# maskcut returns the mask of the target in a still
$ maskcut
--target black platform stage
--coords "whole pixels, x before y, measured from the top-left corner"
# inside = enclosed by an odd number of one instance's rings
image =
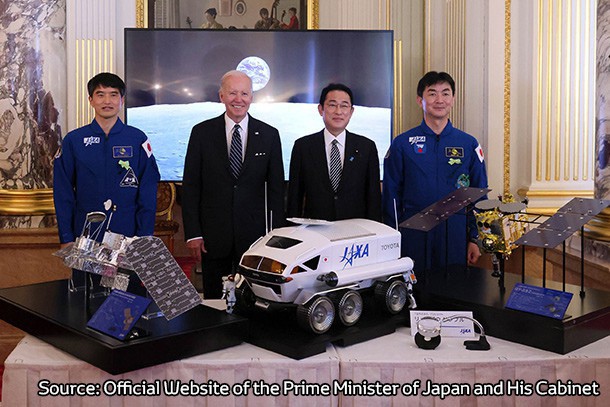
[[[492,277],[490,271],[462,266],[452,266],[447,269],[418,275],[418,282],[414,287],[420,310],[443,310],[472,311],[474,317],[483,325],[486,334],[511,341],[561,354],[565,354],[602,338],[610,334],[610,292],[589,289],[585,289],[585,296],[580,298],[580,287],[566,284],[566,291],[573,293],[565,318],[561,320],[530,313],[505,308],[506,303],[515,284],[521,282],[521,275],[505,273],[505,291],[501,290],[498,283],[498,278]],[[546,288],[562,290],[562,284],[546,280]],[[524,283],[541,287],[542,281],[532,278],[526,278]]]
[[[369,340],[395,332],[397,327],[408,324],[408,313],[406,309],[398,315],[391,315],[381,310],[372,297],[372,292],[363,292],[362,296],[364,305],[361,318],[354,326],[346,327],[338,321],[338,315],[330,330],[323,334],[316,334],[305,330],[297,324],[294,308],[276,312],[271,312],[255,310],[246,314],[250,320],[250,325],[246,341],[262,348],[296,359],[301,359],[325,352],[327,344],[331,343],[338,346],[347,346]]]
[[[342,347],[392,333],[397,327],[408,323],[408,311],[392,316],[379,310],[370,296],[363,295],[365,307],[362,317],[355,326],[346,327],[337,322],[326,334],[318,335],[302,330],[296,323],[294,309],[273,313],[255,311],[248,313],[247,317],[231,314],[204,306],[199,306],[170,321],[162,317],[148,320],[140,319],[135,330],[141,337],[123,342],[86,327],[87,322],[103,301],[103,297],[92,299],[86,305],[84,292],[69,293],[67,280],[49,282],[0,290],[0,318],[13,325],[87,362],[112,374],[116,374],[234,346],[244,341],[294,359],[301,359],[325,352],[327,344],[332,343]]]
[[[163,317],[146,320],[142,318],[138,321],[135,331],[141,336],[123,342],[85,327],[88,321],[105,298],[93,298],[86,305],[84,292],[69,293],[67,279],[50,282],[6,289],[0,289],[0,318],[13,325],[59,348],[112,374],[117,374],[237,345],[244,341],[246,335],[248,322],[245,318],[200,305],[169,321]]]
[[[303,331],[296,323],[294,312],[265,313],[257,312],[245,316],[233,315],[205,306],[199,306],[170,321],[162,317],[148,320],[141,319],[136,326],[139,337],[123,342],[87,328],[86,324],[104,298],[96,298],[86,305],[84,292],[68,293],[66,280],[51,282],[0,290],[0,318],[13,325],[55,346],[112,374],[117,374],[237,345],[244,341],[295,359],[300,359],[324,352],[328,343],[345,346],[393,333],[397,326],[409,325],[408,309],[395,316],[390,316],[375,308],[374,302],[364,294],[365,307],[361,320],[351,328],[335,324],[326,334],[318,335]],[[567,285],[566,289],[574,294],[564,319],[560,320],[504,308],[513,286],[521,280],[521,276],[507,273],[505,277],[505,292],[499,288],[497,278],[492,277],[490,271],[460,266],[419,276],[414,287],[419,310],[472,311],[475,318],[484,326],[486,334],[542,349],[564,354],[610,335],[610,293],[587,288],[584,298],[579,297],[580,286]],[[540,280],[526,278],[525,283],[538,286],[542,285]],[[546,287],[561,290],[561,284],[547,281]]]

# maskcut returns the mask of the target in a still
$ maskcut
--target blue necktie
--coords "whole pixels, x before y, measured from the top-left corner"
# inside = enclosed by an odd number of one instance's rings
[[[233,130],[232,139],[231,143],[229,156],[231,173],[236,180],[239,177],[242,165],[242,142],[239,130],[240,130],[240,125],[236,124]]]

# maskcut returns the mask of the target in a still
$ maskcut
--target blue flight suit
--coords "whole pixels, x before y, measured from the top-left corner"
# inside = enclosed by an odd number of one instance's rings
[[[458,188],[468,186],[472,187],[487,188],[488,184],[482,150],[478,142],[473,136],[453,127],[450,121],[438,136],[423,121],[420,125],[400,135],[394,139],[385,158],[382,201],[385,223],[395,228],[394,199],[399,224]],[[401,249],[403,256],[411,257],[415,262],[414,271],[423,271],[432,268],[444,267],[445,263],[446,229],[448,233],[448,264],[466,264],[466,248],[469,240],[477,237],[477,231],[474,216],[470,212],[468,233],[466,226],[466,217],[463,210],[450,218],[446,224],[442,223],[427,233],[401,227],[402,240]]]
[[[144,236],[153,234],[155,220],[157,187],[160,177],[156,162],[146,136],[140,129],[125,125],[119,118],[107,137],[95,119],[90,124],[69,132],[63,140],[61,148],[54,161],[54,201],[61,244],[71,242],[81,235],[87,212],[102,211],[109,217],[111,211],[106,211],[103,203],[109,199],[117,207],[111,218],[110,230],[128,236]]]

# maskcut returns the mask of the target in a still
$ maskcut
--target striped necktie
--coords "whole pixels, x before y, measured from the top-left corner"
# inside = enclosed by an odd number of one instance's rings
[[[332,145],[330,155],[330,179],[332,187],[335,192],[337,191],[339,184],[341,178],[342,168],[339,150],[337,145],[339,143],[336,139],[332,141]]]
[[[242,165],[242,141],[239,130],[240,130],[240,125],[236,124],[233,130],[231,143],[229,156],[231,173],[236,180],[239,177]]]

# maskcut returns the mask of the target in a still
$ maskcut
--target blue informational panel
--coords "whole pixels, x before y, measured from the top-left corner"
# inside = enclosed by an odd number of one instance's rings
[[[113,290],[108,297],[98,309],[87,324],[88,327],[113,337],[120,340],[125,340],[127,336],[135,324],[147,308],[151,301],[150,299],[119,290]]]
[[[572,293],[519,283],[514,286],[505,308],[509,308],[532,313],[557,319],[563,319],[573,295]]]

